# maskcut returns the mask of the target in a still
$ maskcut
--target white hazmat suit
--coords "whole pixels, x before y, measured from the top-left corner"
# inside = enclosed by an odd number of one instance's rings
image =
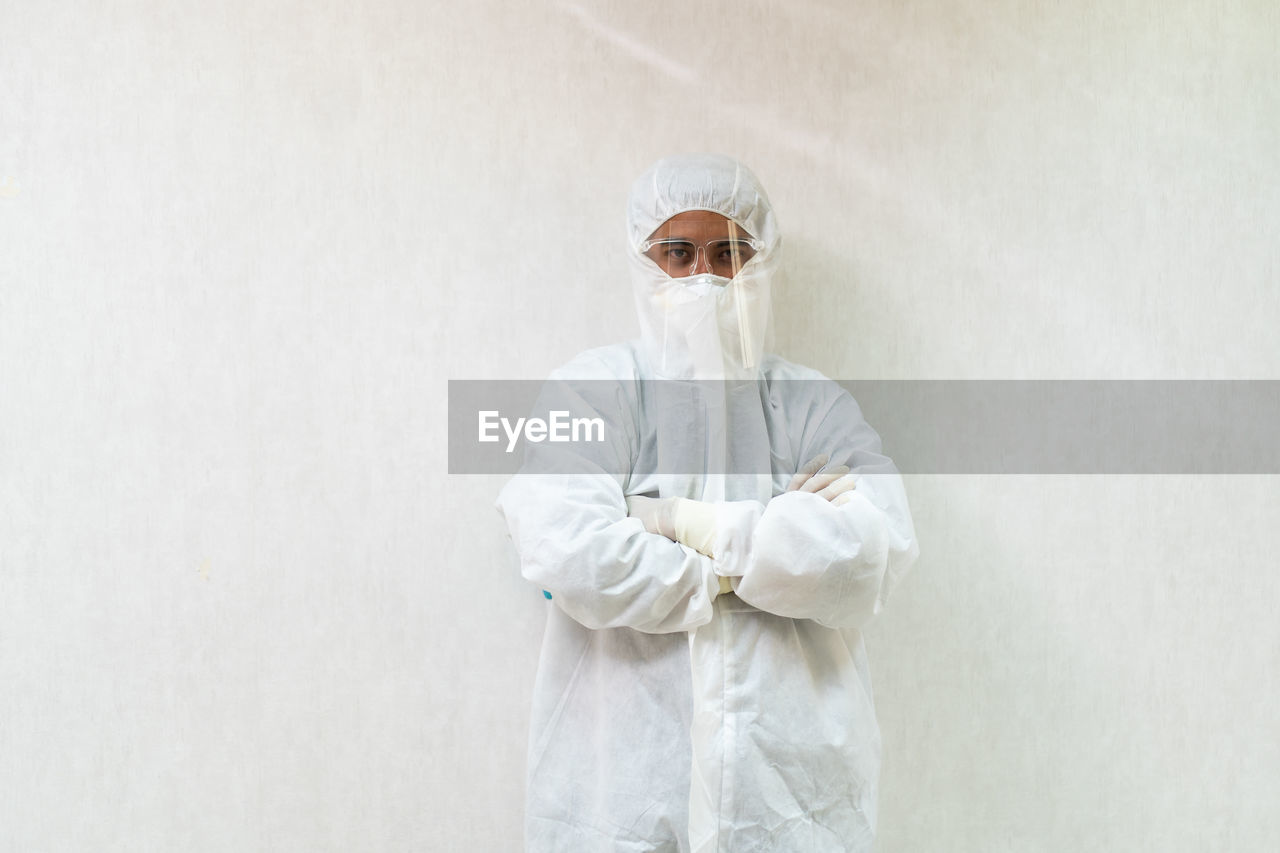
[[[551,597],[532,710],[526,825],[528,851],[727,851],[868,851],[874,834],[880,743],[860,628],[880,609],[884,597],[918,553],[901,479],[849,394],[814,371],[763,353],[779,238],[767,197],[751,171],[725,156],[687,155],[660,160],[636,181],[627,206],[633,281],[643,334],[639,341],[587,351],[556,372],[554,379],[619,381],[586,384],[574,406],[599,412],[609,428],[607,442],[530,446],[529,471],[511,478],[498,498],[526,577]],[[731,280],[695,276],[673,280],[641,251],[648,237],[671,216],[692,209],[722,214],[753,237],[762,248]],[[628,513],[628,497],[699,500],[704,552],[654,532]],[[851,469],[857,486],[837,501],[786,487],[806,462],[822,455]]]

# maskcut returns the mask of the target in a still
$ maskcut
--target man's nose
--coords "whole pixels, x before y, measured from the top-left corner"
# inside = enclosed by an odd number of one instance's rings
[[[709,257],[705,246],[697,246],[695,250],[695,263],[690,275],[709,274],[713,273],[709,261]]]

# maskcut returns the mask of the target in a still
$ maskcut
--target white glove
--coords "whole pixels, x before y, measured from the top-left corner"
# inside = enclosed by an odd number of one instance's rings
[[[675,530],[673,518],[674,504],[675,499],[671,498],[658,499],[638,496],[626,496],[628,516],[640,520],[648,532],[675,540]]]
[[[681,498],[671,498],[657,499],[640,496],[627,496],[628,515],[641,521],[648,532],[664,536],[689,547],[707,556],[714,557],[714,547],[716,535],[716,511],[715,504]]]
[[[807,462],[790,482],[785,491],[804,491],[814,493],[830,502],[835,506],[840,506],[853,498],[849,493],[856,487],[856,475],[850,475],[848,466],[842,465],[829,469],[823,469],[830,458],[825,454],[821,454]]]
[[[627,496],[628,516],[640,520],[648,532],[661,535],[692,548],[707,556],[714,558],[713,550],[716,535],[715,508],[713,504],[681,498],[654,499],[641,496]],[[718,595],[728,594],[733,591],[730,577],[720,576]]]

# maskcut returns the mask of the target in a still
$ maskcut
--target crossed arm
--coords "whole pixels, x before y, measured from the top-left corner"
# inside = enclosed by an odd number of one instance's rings
[[[628,516],[641,521],[649,533],[660,535],[691,548],[708,557],[715,558],[718,529],[716,504],[683,498],[650,498],[642,496],[627,497]],[[828,500],[834,506],[842,506],[852,498],[847,493],[856,488],[856,477],[849,474],[849,468],[846,464],[826,469],[830,456],[821,454],[807,462],[790,482],[784,492],[807,492]],[[722,574],[719,578],[719,594],[732,592],[732,578]]]
[[[715,504],[683,498],[650,498],[643,496],[631,496],[626,499],[629,517],[640,520],[648,532],[663,536],[692,548],[709,557],[715,557],[716,521]],[[846,494],[856,487],[856,477],[849,475],[849,466],[843,465],[825,470],[829,457],[823,454],[809,461],[792,479],[784,492],[798,491],[812,493],[828,500],[835,506],[841,506],[850,499]]]
[[[576,620],[590,628],[629,627],[652,633],[688,630],[711,621],[713,600],[728,587],[746,604],[782,616],[811,619],[829,627],[860,627],[877,612],[894,579],[912,563],[918,550],[897,473],[848,476],[838,467],[825,471],[817,458],[798,471],[786,490],[764,505],[754,501],[708,503],[626,498],[612,477],[516,477],[499,499],[516,543],[525,577],[553,594],[555,602]]]
[[[556,459],[555,474],[514,476],[497,501],[521,559],[522,575],[552,595],[555,605],[587,628],[627,627],[651,633],[686,631],[711,621],[714,598],[731,589],[747,605],[781,616],[810,619],[829,627],[859,627],[878,612],[893,583],[916,558],[917,544],[900,478],[850,396],[834,392],[808,408],[804,421],[792,423],[794,450],[811,459],[796,472],[784,491],[763,504],[753,500],[716,502],[626,496],[623,489],[626,478],[605,472],[623,470],[632,449],[624,443]]]

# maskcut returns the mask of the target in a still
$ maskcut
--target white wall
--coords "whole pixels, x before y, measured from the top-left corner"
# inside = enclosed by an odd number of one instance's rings
[[[840,378],[1279,378],[1280,17],[1273,2],[827,2],[331,3],[16,2],[0,5],[0,686],[0,848],[8,850],[517,850],[527,710],[545,601],[519,577],[492,502],[501,480],[446,475],[444,411],[448,378],[538,378],[579,350],[634,334],[622,253],[622,202],[632,176],[665,152],[716,149],[746,159],[770,188],[787,239],[790,272],[777,303],[779,351]],[[886,743],[881,851],[1266,850],[1280,832],[1280,651],[1276,619],[1280,495],[1269,477],[908,477],[924,556],[869,638]]]

